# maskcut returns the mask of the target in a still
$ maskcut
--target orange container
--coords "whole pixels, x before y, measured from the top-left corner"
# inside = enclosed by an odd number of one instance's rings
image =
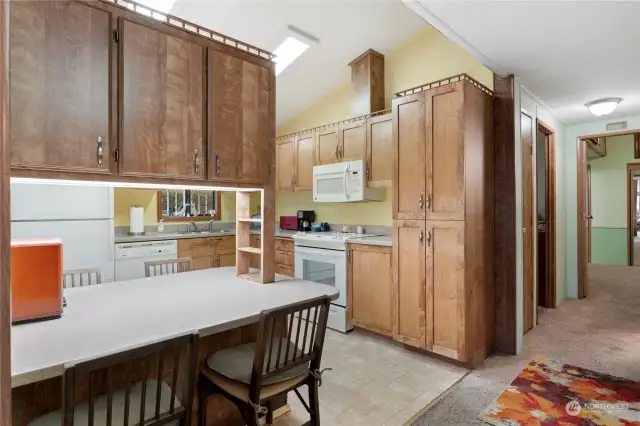
[[[12,319],[13,323],[39,320],[60,317],[63,311],[62,300],[62,278],[63,270],[62,262],[63,256],[61,239],[46,239],[33,240],[11,240],[11,277]]]

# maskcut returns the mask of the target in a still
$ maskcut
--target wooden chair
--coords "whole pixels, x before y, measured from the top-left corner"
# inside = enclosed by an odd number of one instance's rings
[[[248,426],[259,426],[259,415],[266,415],[266,424],[273,424],[273,399],[294,390],[310,415],[309,425],[318,426],[320,421],[318,388],[321,384],[321,373],[320,367],[330,302],[329,297],[320,297],[307,302],[300,303],[281,308],[261,312],[258,328],[257,342],[215,352],[207,360],[201,372],[198,383],[199,407],[206,407],[206,398],[212,394],[221,393],[236,404]],[[297,389],[304,385],[308,386],[308,405]],[[206,409],[200,408],[200,425],[206,425]]]
[[[163,275],[175,274],[183,272],[189,272],[192,268],[192,261],[191,257],[180,258],[167,260],[149,261],[145,262],[145,277],[149,277]]]
[[[70,270],[63,272],[63,288],[72,288],[76,287],[76,284],[81,287],[86,285],[101,284],[101,270],[98,268],[90,268],[86,269]],[[76,275],[78,278],[78,283],[76,281]],[[85,283],[85,274],[87,278]]]
[[[197,371],[197,356],[199,336],[196,332],[153,344],[72,365],[65,366],[62,388],[62,408],[55,412],[47,414],[33,421],[29,426],[83,426],[88,425],[127,426],[131,425],[148,426],[173,425],[190,426],[191,420],[195,382]],[[182,401],[177,396],[181,358],[184,369],[184,388]],[[113,382],[118,380],[123,383],[123,389],[113,390]],[[170,385],[163,380],[163,374],[170,376]],[[77,400],[87,400],[78,405]]]

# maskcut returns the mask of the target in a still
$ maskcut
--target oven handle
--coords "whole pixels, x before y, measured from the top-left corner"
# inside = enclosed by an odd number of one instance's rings
[[[319,249],[299,246],[295,246],[294,251],[295,256],[302,255],[315,255],[322,256],[326,258],[336,257],[335,258],[341,257],[345,257],[346,251],[325,249]]]
[[[347,199],[349,198],[347,185],[347,178],[349,169],[348,164],[345,168],[343,176],[343,180],[344,192],[345,199]]]

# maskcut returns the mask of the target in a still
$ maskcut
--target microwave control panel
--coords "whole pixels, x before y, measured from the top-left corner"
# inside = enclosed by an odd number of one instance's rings
[[[360,171],[349,171],[348,174],[348,181],[347,183],[349,188],[349,192],[352,193],[360,193],[361,183],[360,181],[362,177]]]

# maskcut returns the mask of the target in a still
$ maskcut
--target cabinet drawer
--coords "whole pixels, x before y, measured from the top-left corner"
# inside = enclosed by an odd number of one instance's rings
[[[278,264],[286,265],[290,266],[294,266],[294,256],[293,252],[288,252],[279,250],[275,250],[275,263]]]
[[[188,238],[184,239],[178,239],[178,256],[181,257],[193,257],[191,258],[206,256],[213,256],[213,249],[209,238]]]
[[[275,241],[275,250],[278,251],[282,251],[293,252],[294,250],[294,243],[293,239],[281,238],[276,238]]]
[[[275,264],[275,272],[278,274],[294,277],[295,275],[293,266],[279,264]]]
[[[231,236],[227,237],[216,237],[212,238],[212,246],[215,250],[234,249],[235,249],[235,237]]]

